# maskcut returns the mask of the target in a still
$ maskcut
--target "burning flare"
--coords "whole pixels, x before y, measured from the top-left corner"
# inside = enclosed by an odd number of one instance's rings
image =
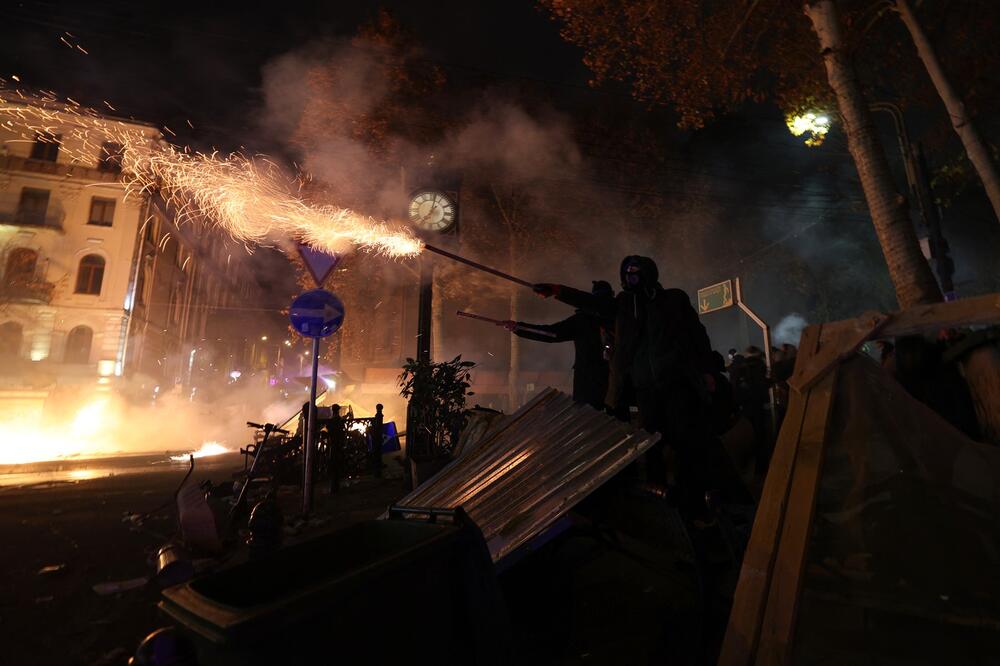
[[[0,89],[0,120],[0,125],[19,133],[26,141],[61,133],[60,152],[69,154],[73,162],[91,166],[107,141],[118,144],[127,194],[139,195],[157,190],[176,211],[179,220],[205,218],[220,226],[238,241],[256,244],[292,237],[325,252],[342,252],[351,246],[391,257],[413,256],[422,252],[423,244],[408,229],[391,225],[337,206],[310,204],[295,194],[296,183],[264,156],[251,158],[240,154],[221,155],[192,152],[152,137],[150,131],[127,125],[124,121],[103,117],[71,100],[60,101],[51,93],[36,101],[14,90],[15,99],[6,99],[12,92]]]

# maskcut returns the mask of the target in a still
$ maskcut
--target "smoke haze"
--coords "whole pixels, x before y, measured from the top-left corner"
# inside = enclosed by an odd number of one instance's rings
[[[368,214],[399,217],[421,173],[441,172],[462,174],[461,240],[445,237],[435,242],[531,281],[558,282],[588,288],[591,280],[606,279],[618,288],[618,264],[625,254],[646,254],[659,263],[662,283],[688,290],[741,275],[747,300],[767,321],[778,322],[796,310],[818,319],[841,318],[892,298],[881,258],[848,161],[795,145],[775,113],[769,130],[750,132],[746,122],[715,130],[732,138],[724,150],[716,136],[671,134],[657,145],[616,146],[592,127],[582,132],[579,115],[568,116],[533,95],[491,87],[459,102],[426,82],[435,76],[413,51],[388,57],[383,46],[357,41],[312,44],[271,61],[264,69],[261,125],[293,147],[297,163],[315,180],[310,196],[335,198]],[[444,356],[481,354],[474,341],[508,335],[480,323],[455,321],[450,315],[454,305],[503,320],[510,316],[511,285],[466,268],[438,260],[438,294],[446,299],[445,340],[437,347]],[[716,349],[760,343],[733,315],[705,317]],[[524,368],[563,369],[571,363],[572,345],[543,345],[522,343]],[[536,299],[526,291],[518,295],[518,318],[547,323],[571,314],[565,306]],[[789,144],[795,157],[784,169],[761,165],[761,146],[778,142]],[[427,99],[407,99],[396,75],[410,67],[422,71]],[[421,115],[416,106],[440,111],[439,97],[446,100],[445,120]],[[412,281],[405,271],[389,271],[385,279]],[[608,133],[629,131],[607,120]],[[508,246],[512,228],[516,247]],[[488,366],[496,360],[475,358]]]

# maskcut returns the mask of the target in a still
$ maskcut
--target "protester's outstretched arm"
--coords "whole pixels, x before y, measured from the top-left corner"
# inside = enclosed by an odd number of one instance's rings
[[[560,301],[590,314],[606,318],[614,317],[615,312],[615,305],[612,299],[599,297],[589,292],[583,291],[564,285],[548,283],[535,284],[533,290],[540,296],[547,298],[553,297]]]
[[[503,326],[508,330],[522,338],[548,343],[563,342],[573,340],[573,316],[562,321],[550,325],[508,321]]]

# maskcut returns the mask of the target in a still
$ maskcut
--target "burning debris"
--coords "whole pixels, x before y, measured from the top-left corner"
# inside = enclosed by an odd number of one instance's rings
[[[191,457],[198,459],[199,458],[215,456],[233,452],[232,450],[227,448],[221,443],[214,441],[207,441],[198,450],[179,455],[175,455],[170,457],[172,461],[180,462],[184,463],[188,462]]]

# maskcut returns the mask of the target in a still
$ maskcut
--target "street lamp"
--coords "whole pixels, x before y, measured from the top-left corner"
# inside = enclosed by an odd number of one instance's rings
[[[934,202],[922,149],[919,144],[911,144],[902,112],[896,104],[885,102],[877,102],[868,106],[871,111],[888,113],[892,118],[903,161],[904,170],[911,199],[915,199],[928,236],[929,250],[946,300],[955,300],[953,281],[954,265],[948,254],[949,247],[942,233],[938,211]],[[793,136],[801,136],[809,131],[810,137],[804,143],[812,148],[821,145],[831,126],[830,115],[822,112],[808,112],[800,115],[788,115],[785,122]]]
[[[809,132],[809,136],[805,141],[805,146],[816,147],[822,144],[831,126],[829,114],[808,112],[803,114],[786,116],[786,124],[790,132],[797,137]]]

